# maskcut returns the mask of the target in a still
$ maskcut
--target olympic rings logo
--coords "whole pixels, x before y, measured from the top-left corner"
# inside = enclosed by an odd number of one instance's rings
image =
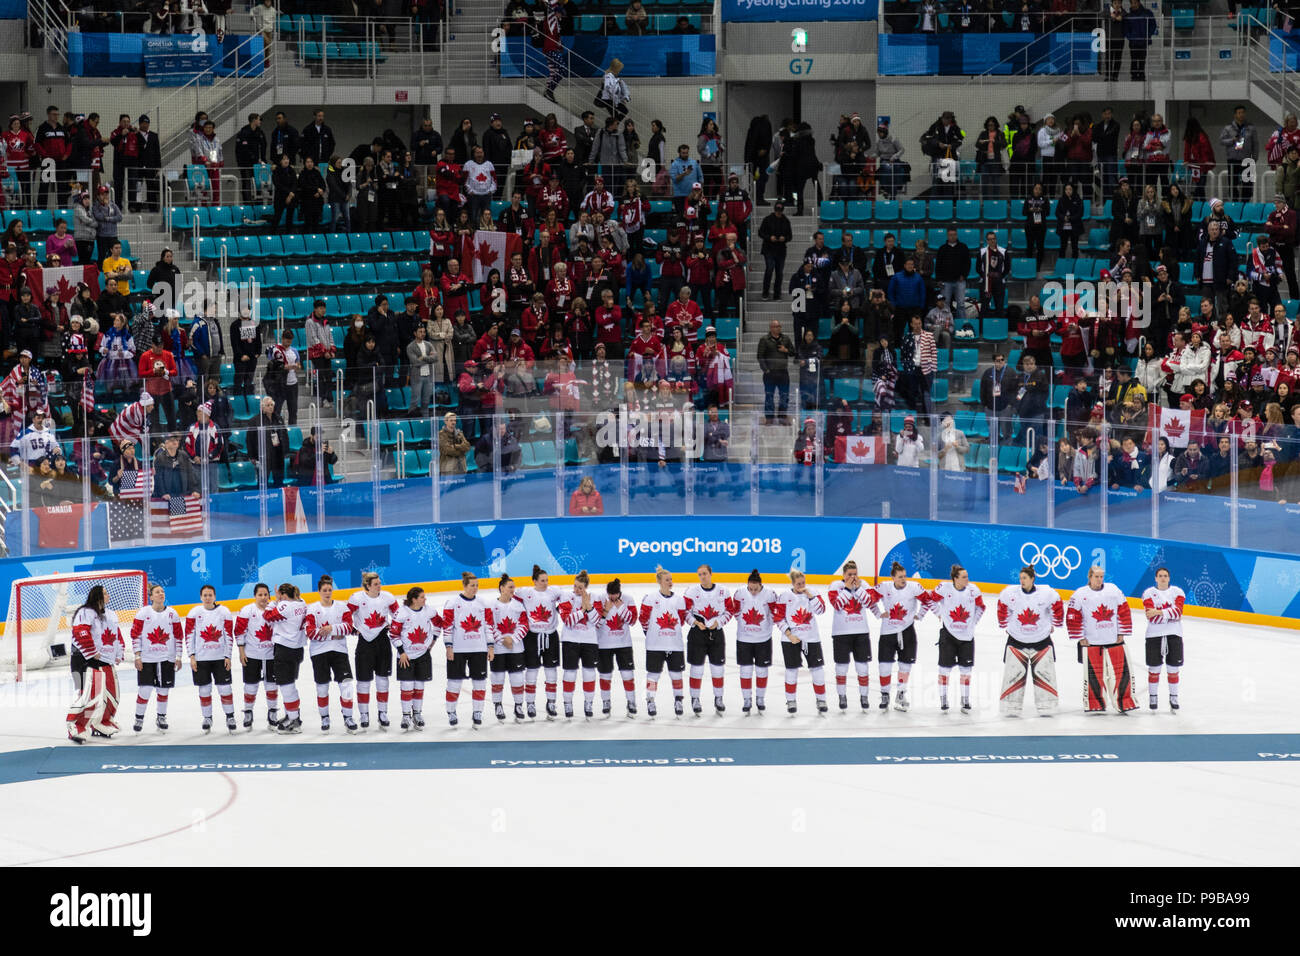
[[[1025,542],[1020,549],[1020,557],[1023,564],[1034,567],[1035,571],[1045,576],[1049,575],[1063,581],[1082,565],[1082,557],[1080,552],[1075,546],[1067,546],[1063,549],[1054,544],[1040,546],[1033,542]]]

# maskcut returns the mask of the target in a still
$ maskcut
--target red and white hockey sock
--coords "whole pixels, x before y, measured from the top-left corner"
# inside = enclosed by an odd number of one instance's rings
[[[473,712],[476,717],[481,718],[486,698],[486,680],[481,680],[475,679],[472,683],[472,690]]]
[[[859,692],[860,696],[866,696],[869,689],[869,661],[855,661],[855,666],[859,688]]]
[[[265,684],[265,692],[268,705],[268,715],[274,717],[279,710],[280,694],[277,685],[267,681]]]
[[[1175,666],[1167,666],[1166,670],[1169,698],[1171,702],[1177,703],[1179,698],[1179,674],[1180,668]]]
[[[283,698],[287,716],[291,719],[299,717],[299,696],[296,684],[292,683],[279,685],[281,695]]]
[[[146,714],[147,706],[153,691],[153,687],[148,685],[143,685],[138,687],[136,706],[136,717],[137,721],[143,721]]]
[[[525,677],[523,671],[516,671],[509,674],[512,695],[516,703],[520,703],[524,700],[526,692]]]
[[[449,715],[456,713],[457,705],[461,689],[462,679],[448,679],[446,686],[446,710]]]
[[[596,681],[596,670],[583,667],[583,684],[584,700],[585,704],[589,706],[594,702]]]
[[[746,704],[750,703],[752,698],[753,676],[753,665],[742,665],[740,668],[740,685],[743,699]]]
[[[602,701],[607,703],[611,700],[612,692],[612,672],[608,673],[600,673],[599,678],[601,697]]]
[[[824,670],[824,666],[818,666],[811,669],[811,675],[815,696],[818,701],[825,701],[826,697],[826,692]]]
[[[912,664],[904,662],[899,662],[898,666],[899,672],[898,676],[899,690],[901,692],[906,689],[906,685],[909,681]]]
[[[712,664],[710,666],[714,697],[717,698],[723,696],[724,686],[725,665]]]
[[[156,712],[159,717],[166,717],[169,697],[169,689],[159,688],[157,694],[157,703]]]
[[[634,672],[631,668],[626,670],[620,670],[620,674],[624,688],[627,702],[634,702],[635,698],[635,691]]]
[[[970,699],[970,688],[972,672],[972,668],[968,666],[959,666],[961,690],[961,696],[963,704],[968,704]]]
[[[702,664],[690,666],[689,677],[690,695],[692,702],[698,702],[700,697],[701,688],[704,669]]]
[[[345,719],[354,719],[354,701],[356,690],[354,680],[350,678],[344,680],[340,685],[341,708]]]
[[[563,699],[565,706],[571,708],[573,699],[576,682],[577,671],[567,669],[563,671]]]
[[[379,719],[387,719],[389,692],[389,677],[382,675],[376,675],[375,681],[376,685],[376,700]]]
[[[212,696],[211,685],[200,688],[199,698],[202,717],[209,720],[212,716]],[[138,716],[144,716],[140,712]]]
[[[765,697],[768,681],[769,668],[765,666],[755,667],[755,683],[756,701],[760,704],[765,703]]]
[[[946,704],[948,699],[948,688],[952,667],[939,667],[938,681],[941,703]]]
[[[360,719],[363,723],[369,721],[371,681],[357,681],[357,701]]]
[[[494,678],[491,689],[492,691],[492,697],[494,704],[501,704],[503,699],[504,691],[504,681],[497,682],[498,678]]]
[[[838,662],[835,663],[835,671],[837,694],[841,697],[847,696],[847,678],[849,665],[847,661],[842,663]]]
[[[532,703],[535,700],[538,669],[534,668],[528,668],[525,672],[526,676],[525,685],[525,698],[528,703]]]
[[[415,681],[399,681],[400,706],[402,715],[407,717],[411,715]]]
[[[684,686],[683,676],[682,672],[674,672],[669,670],[668,674],[671,681],[674,693],[674,698],[678,700],[682,699]]]
[[[785,692],[787,702],[794,701],[796,697],[798,676],[798,668],[785,668]]]
[[[330,685],[327,683],[316,683],[316,690],[319,716],[323,719],[327,719],[330,715],[330,706],[329,689]]]
[[[878,665],[878,681],[880,690],[882,694],[888,694],[891,689],[893,663],[887,662],[880,662]]]
[[[1158,694],[1161,671],[1161,667],[1157,666],[1148,668],[1148,690],[1151,707],[1155,707],[1158,701]]]
[[[252,713],[257,696],[258,684],[245,684],[243,693],[244,711],[250,714]]]
[[[546,699],[550,702],[555,703],[557,696],[557,668],[552,667],[548,667],[544,669]]]
[[[417,716],[422,714],[423,705],[424,687],[423,682],[417,682],[412,690],[412,711]]]
[[[645,690],[647,702],[654,700],[657,695],[658,675],[651,675],[647,674],[646,679],[646,690]]]
[[[226,716],[233,716],[234,712],[234,703],[233,690],[231,685],[218,685],[217,690],[219,694],[223,711]]]

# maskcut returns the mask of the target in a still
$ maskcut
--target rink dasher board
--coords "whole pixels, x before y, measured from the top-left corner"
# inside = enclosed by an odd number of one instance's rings
[[[197,772],[275,772],[497,769],[749,766],[892,766],[1222,762],[1293,762],[1300,766],[1300,734],[1150,734],[993,737],[682,739],[604,741],[354,742],[297,744],[152,745],[148,746],[96,744],[0,754],[0,783],[81,774]]]

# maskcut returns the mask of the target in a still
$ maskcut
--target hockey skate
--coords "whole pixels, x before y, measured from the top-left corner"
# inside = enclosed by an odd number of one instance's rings
[[[1151,698],[1149,702],[1149,709],[1154,712],[1158,710],[1158,702],[1156,698]]]
[[[425,728],[425,723],[421,711],[414,711],[411,718],[413,727],[418,731],[423,731]]]
[[[584,718],[590,721],[593,717],[593,703],[589,701],[584,703]]]
[[[365,731],[369,729],[370,723],[369,718],[362,718],[360,725],[361,730]]]
[[[399,728],[401,731],[406,732],[411,729],[411,721],[409,715],[403,714],[400,721]]]
[[[610,700],[604,700],[602,704],[602,713],[604,717],[608,718],[611,716],[612,704]]]
[[[237,733],[238,729],[236,721],[232,713],[226,717],[226,726],[229,734],[233,734]]]
[[[899,690],[895,704],[895,709],[906,713],[910,708],[910,702],[908,698],[906,690]]]
[[[472,729],[476,731],[482,728],[483,721],[481,713],[474,713],[472,716]]]
[[[692,698],[691,705],[694,716],[698,718],[702,717],[702,704],[698,698]]]
[[[537,715],[536,707],[534,702],[529,702],[527,705],[527,717],[531,720],[535,719]]]
[[[797,703],[794,701],[787,701],[787,713],[790,715],[795,715],[797,712]]]
[[[972,712],[972,707],[970,701],[967,699],[963,699],[961,706],[961,713],[964,715],[970,715]]]
[[[758,699],[755,705],[760,716],[765,712],[766,708],[764,699]]]
[[[848,710],[848,700],[847,695],[841,694],[838,698],[838,702],[840,710]]]
[[[515,703],[514,708],[514,718],[516,723],[520,723],[524,721],[526,717],[523,705],[520,703]]]
[[[458,715],[454,713],[448,713],[448,719],[449,725],[454,728],[458,725],[459,722]]]
[[[825,716],[828,712],[828,705],[825,699],[818,699],[816,702],[817,711],[819,716]]]
[[[253,710],[245,710],[243,713],[243,727],[246,731],[252,728],[254,721]]]
[[[211,733],[212,721],[210,717],[206,717],[202,719],[201,729],[202,733],[207,734]]]
[[[331,725],[329,717],[321,717],[321,733],[328,733]]]
[[[655,700],[652,698],[647,700],[647,716],[653,720],[657,715],[657,705]]]
[[[572,720],[574,715],[574,710],[571,702],[566,702],[564,706],[565,714],[565,718],[568,720]]]
[[[548,700],[546,704],[546,719],[551,722],[557,718],[557,709],[554,701]]]
[[[143,729],[143,720],[137,719],[133,724],[133,731],[136,733],[141,733]],[[1152,709],[1155,709],[1155,705],[1153,703]]]
[[[1178,701],[1174,699],[1170,699],[1169,704],[1172,713],[1176,715],[1180,708]]]
[[[634,719],[637,714],[637,708],[635,702],[632,700],[628,700],[626,706],[626,715],[628,719]]]
[[[888,711],[889,707],[889,692],[881,692],[881,699],[878,708],[883,711]]]
[[[344,722],[345,729],[348,734],[357,734],[359,731],[359,727],[353,719],[345,717]]]
[[[390,721],[386,714],[380,714],[378,717],[378,722],[380,730],[387,730],[390,726]]]
[[[674,710],[675,716],[679,718],[683,716],[684,712],[684,703],[682,697],[676,697],[674,701]]]
[[[286,735],[299,734],[302,732],[302,722],[300,717],[287,718],[287,716],[278,729],[278,733]]]
[[[940,708],[941,712],[945,714],[949,711],[949,704],[946,698],[941,699]]]
[[[156,717],[156,730],[161,733],[166,733],[169,729],[166,717],[160,715]]]
[[[863,712],[869,712],[870,708],[868,696],[864,694],[860,696],[860,707]]]
[[[495,716],[497,720],[502,722],[506,719],[506,715],[504,707],[500,701],[495,704]]]
[[[716,715],[722,715],[725,711],[725,707],[721,696],[716,696],[714,704]]]
[[[68,737],[71,742],[78,744],[82,744],[86,743],[86,739],[84,735],[75,731],[74,729],[68,729]]]
[[[274,731],[278,730],[284,719],[277,717],[277,710],[268,710],[268,728]]]
[[[752,705],[749,700],[745,700],[742,706],[742,711],[743,715],[747,717],[751,715]]]

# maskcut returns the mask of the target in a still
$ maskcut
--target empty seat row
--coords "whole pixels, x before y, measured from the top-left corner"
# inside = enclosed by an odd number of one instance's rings
[[[388,284],[413,286],[420,281],[421,264],[413,260],[370,263],[315,263],[307,265],[229,267],[222,271],[221,281],[235,283],[256,283],[262,288],[268,289],[305,287],[317,290],[327,287],[346,286],[374,287]]]
[[[423,232],[399,231],[393,232],[278,234],[267,234],[232,236],[199,236],[198,253],[202,260],[218,259],[223,248],[228,259],[333,257],[343,255],[389,255],[397,253],[423,254],[428,251],[428,236]]]

